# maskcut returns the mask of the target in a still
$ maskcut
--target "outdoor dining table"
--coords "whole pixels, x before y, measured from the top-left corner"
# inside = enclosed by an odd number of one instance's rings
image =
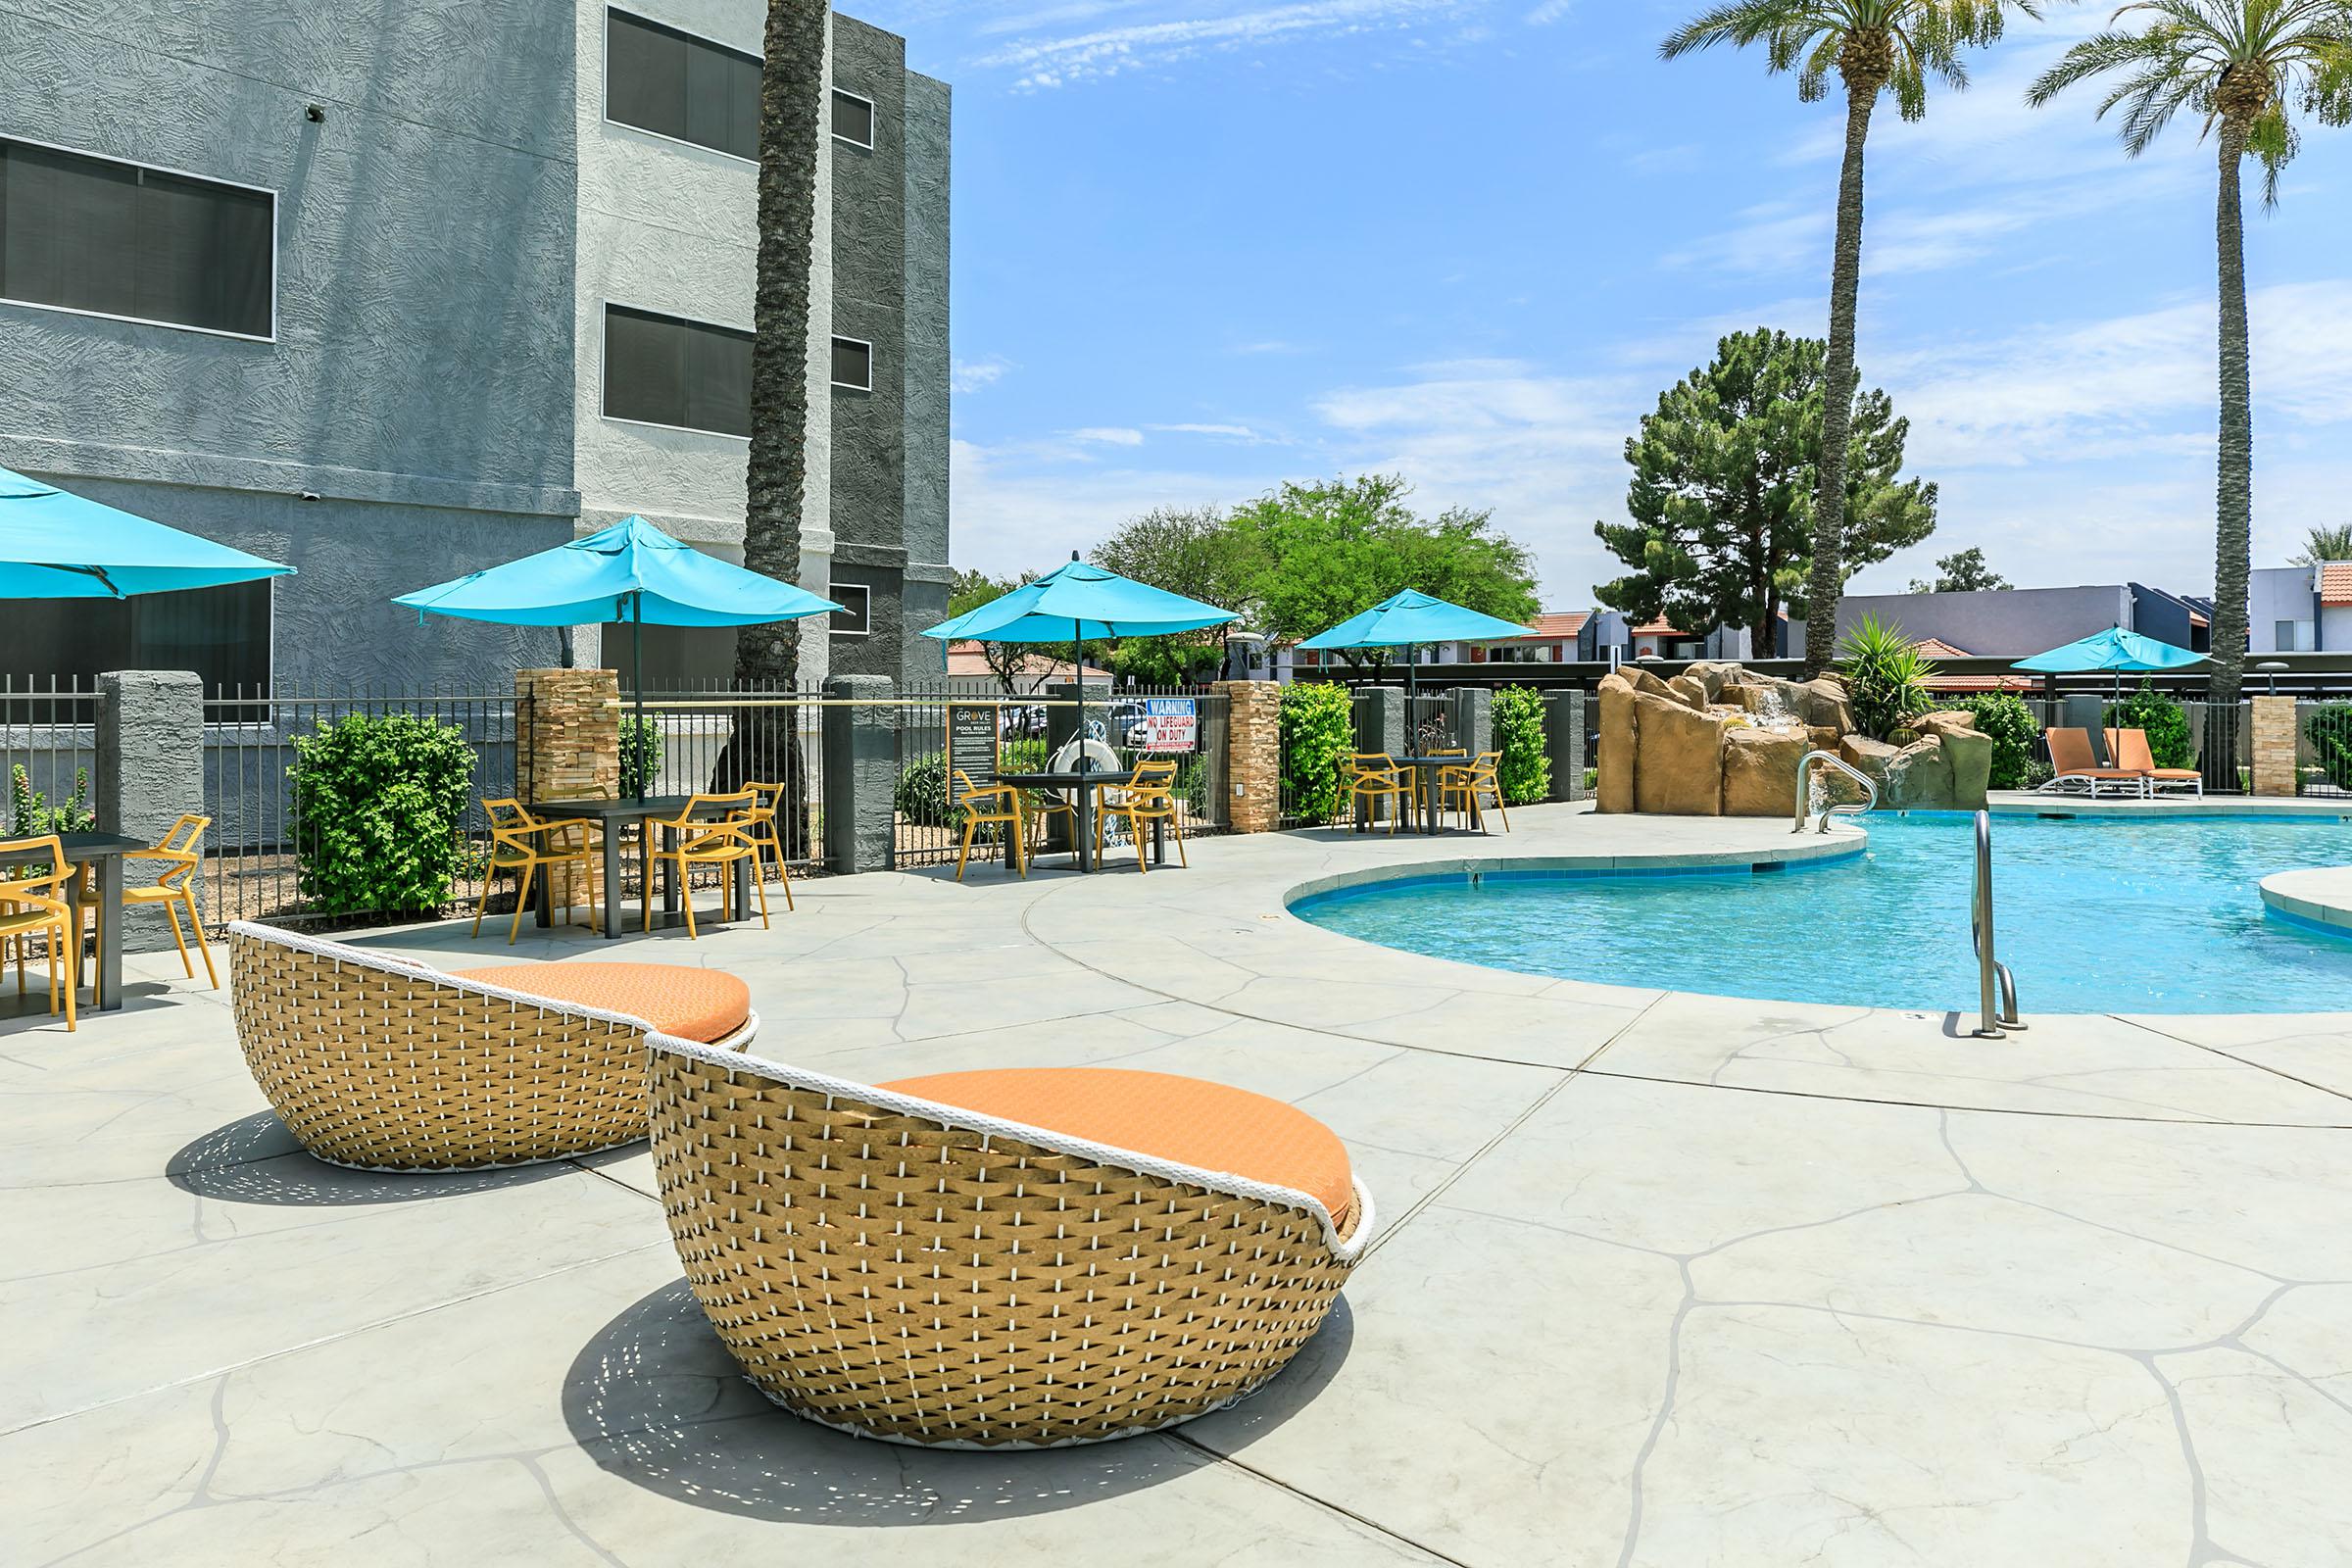
[[[1083,873],[1094,869],[1093,815],[1100,808],[1098,793],[1104,788],[1130,788],[1139,769],[1130,767],[1117,769],[1056,770],[1022,773],[998,773],[995,782],[1022,789],[1074,792],[1076,812],[1072,830],[1077,868]],[[1164,837],[1163,820],[1152,820],[1152,864],[1164,864]]]
[[[1438,774],[1447,767],[1466,768],[1472,760],[1466,755],[1427,756],[1407,755],[1391,759],[1398,769],[1412,773],[1417,781],[1416,795],[1421,805],[1420,818],[1417,822],[1409,815],[1403,820],[1407,830],[1433,835],[1441,831],[1435,784]],[[1359,802],[1356,828],[1359,832],[1367,831],[1370,823],[1369,802]],[[1470,805],[1470,822],[1475,827],[1483,826],[1482,815],[1474,793]]]
[[[90,832],[58,835],[65,858],[85,876],[93,867],[97,872],[100,907],[95,992],[99,1010],[117,1010],[122,1006],[122,966],[123,912],[123,855],[152,848],[149,842],[117,834]],[[0,854],[0,866],[46,863],[46,851],[22,849]]]
[[[686,794],[629,799],[586,799],[526,802],[526,809],[543,821],[589,822],[602,827],[602,872],[605,895],[603,935],[615,940],[623,933],[618,896],[621,830],[634,821],[638,828],[646,878],[640,895],[650,909],[655,859],[649,840],[655,820],[674,820],[695,798]],[[678,915],[681,896],[673,863],[662,866],[662,906],[665,917]],[[752,864],[745,858],[731,864],[737,909],[750,908]],[[551,878],[540,878],[537,885],[535,916],[542,930],[552,926]],[[663,828],[663,849],[675,847],[676,829]]]

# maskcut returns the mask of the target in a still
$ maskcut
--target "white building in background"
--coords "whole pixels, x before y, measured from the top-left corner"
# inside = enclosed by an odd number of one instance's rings
[[[2290,652],[2352,651],[2352,562],[2333,562],[2321,564],[2255,569],[2249,576],[2249,652],[2257,654]]]

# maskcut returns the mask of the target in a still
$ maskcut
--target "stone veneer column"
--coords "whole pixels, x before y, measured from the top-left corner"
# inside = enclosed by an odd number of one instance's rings
[[[99,829],[154,844],[186,812],[203,812],[203,692],[198,675],[183,671],[122,671],[101,674],[93,808]],[[169,917],[161,907],[129,910],[123,928],[124,951],[142,952],[171,947]],[[149,881],[166,866],[154,861],[130,861],[126,870],[126,882]]]
[[[2296,700],[2290,697],[2259,696],[2252,699],[2252,793],[2257,796],[2291,797],[2298,794]]]
[[[1550,764],[1549,799],[1555,802],[1586,800],[1585,778],[1587,745],[1587,696],[1581,691],[1547,693],[1544,699],[1544,729]]]
[[[1227,698],[1226,769],[1229,797],[1225,803],[1232,833],[1272,832],[1280,827],[1280,718],[1281,687],[1272,681],[1222,681],[1211,684],[1210,690]]]
[[[609,669],[540,669],[515,670],[514,679],[516,698],[515,793],[523,802],[613,798],[620,791],[618,672]],[[574,866],[544,867],[539,874],[547,878],[551,905],[557,912],[585,904],[592,880]],[[616,890],[604,889],[601,896],[611,899]]]
[[[897,718],[894,680],[880,675],[831,676],[823,690],[829,704],[823,710],[823,839],[829,871],[849,873],[889,869],[895,864],[895,787],[897,775]]]

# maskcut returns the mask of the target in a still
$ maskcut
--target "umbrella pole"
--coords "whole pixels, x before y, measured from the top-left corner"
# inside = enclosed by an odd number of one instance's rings
[[[630,748],[642,748],[645,731],[642,669],[642,589],[632,594],[632,680],[635,725],[629,744]],[[639,762],[635,798],[641,804],[646,796],[646,777],[642,751],[636,753]]]

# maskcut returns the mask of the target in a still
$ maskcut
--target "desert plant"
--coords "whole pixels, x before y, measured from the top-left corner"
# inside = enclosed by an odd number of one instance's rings
[[[1536,804],[1548,799],[1550,786],[1550,760],[1544,721],[1544,702],[1542,694],[1533,687],[1503,687],[1494,692],[1492,712],[1496,747],[1500,752],[1498,778],[1506,804]]]
[[[2119,706],[2106,707],[2102,721],[2111,728],[2138,728],[2145,732],[2155,766],[2180,769],[2196,765],[2188,719],[2182,706],[2144,682]]]
[[[894,808],[901,817],[915,825],[935,827],[946,825],[952,815],[949,801],[949,764],[945,756],[923,757],[903,767],[894,786]]]
[[[1330,683],[1294,683],[1283,690],[1279,714],[1282,789],[1291,802],[1290,814],[1311,823],[1327,822],[1337,813],[1343,797],[1341,769],[1355,746],[1351,695],[1346,688]]]
[[[469,857],[459,831],[470,800],[475,753],[462,726],[418,714],[349,714],[295,740],[296,761],[288,771],[297,822],[297,887],[323,913],[424,913],[438,910],[449,899],[453,881]]]
[[[1975,727],[1992,741],[1989,788],[2005,790],[2030,788],[2040,726],[2026,703],[2012,693],[1992,692],[1959,698],[1951,706],[1974,714]]]
[[[1840,669],[1858,729],[1870,737],[1885,740],[1908,719],[1930,710],[1933,705],[1926,685],[1936,668],[1898,625],[1866,616],[1837,644]]]
[[[12,766],[10,798],[10,837],[24,837],[95,831],[96,819],[87,805],[89,782],[87,768],[76,768],[73,793],[59,806],[50,806],[44,793],[33,789],[24,763]]]

